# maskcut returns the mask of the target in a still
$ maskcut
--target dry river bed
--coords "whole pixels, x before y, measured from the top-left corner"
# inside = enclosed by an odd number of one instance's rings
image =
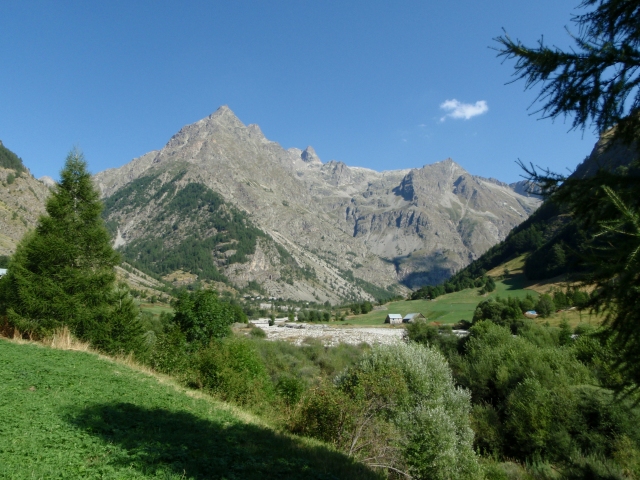
[[[319,339],[325,346],[334,346],[340,343],[357,345],[361,343],[390,345],[402,342],[404,328],[385,328],[365,327],[337,328],[324,325],[306,324],[302,323],[284,324],[269,326],[266,322],[252,321],[255,326],[264,330],[268,340],[286,340],[298,346],[303,344],[307,338]]]

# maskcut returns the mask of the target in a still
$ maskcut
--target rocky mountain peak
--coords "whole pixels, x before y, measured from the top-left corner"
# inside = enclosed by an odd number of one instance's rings
[[[322,166],[321,169],[326,181],[330,184],[336,186],[352,182],[352,174],[351,170],[344,162],[332,160]]]
[[[52,177],[48,176],[43,176],[38,179],[41,183],[42,183],[48,187],[54,187],[56,184],[55,180]]]
[[[322,164],[321,160],[320,160],[312,146],[307,146],[305,150],[301,153],[301,159],[307,163],[317,163]]]
[[[248,262],[224,263],[227,246],[216,246],[211,258],[232,283],[243,286],[254,280],[275,296],[334,302],[366,295],[359,285],[401,292],[405,287],[438,282],[505,237],[509,230],[525,218],[540,202],[519,195],[506,186],[472,176],[450,158],[418,169],[379,172],[334,161],[323,163],[313,147],[283,149],[278,143],[267,140],[257,125],[244,125],[226,105],[206,118],[182,128],[160,152],[152,152],[119,169],[98,174],[96,180],[104,197],[110,196],[134,181],[147,186],[138,193],[156,203],[165,197],[153,197],[168,182],[176,186],[175,195],[187,195],[193,188],[210,189],[231,205],[248,214],[251,222],[266,235]],[[170,235],[164,240],[167,250],[183,241],[196,223],[189,223],[188,216],[163,211],[160,205],[137,202],[132,210],[123,201],[109,210],[109,220],[116,223],[127,245],[164,236],[155,226],[170,227]],[[179,180],[173,179],[178,171],[185,172]],[[133,190],[123,190],[122,195],[132,195]],[[271,240],[286,254],[280,255]]]
[[[222,105],[214,112],[208,117],[210,119],[228,117],[235,117],[237,118],[234,113],[228,106],[229,105]]]

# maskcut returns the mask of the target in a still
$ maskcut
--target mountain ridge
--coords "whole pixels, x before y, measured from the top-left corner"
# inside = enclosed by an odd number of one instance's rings
[[[121,167],[95,174],[95,182],[105,200],[136,179],[153,176],[166,183],[180,168],[186,172],[175,188],[181,188],[190,183],[200,183],[222,196],[225,201],[248,214],[248,218],[281,248],[290,253],[301,268],[314,268],[318,280],[300,288],[306,292],[301,298],[313,296],[333,302],[352,297],[371,297],[355,285],[356,279],[390,292],[405,293],[409,287],[436,282],[461,268],[505,236],[538,206],[538,199],[520,195],[505,183],[471,175],[450,159],[420,168],[379,172],[333,160],[323,164],[312,147],[283,149],[277,142],[268,140],[257,125],[244,125],[226,105],[207,117],[182,128],[159,150],[150,152]],[[141,207],[134,212],[106,211],[107,220],[116,222],[125,244],[145,236],[144,224],[151,219]],[[268,281],[262,285],[270,292],[283,291],[272,283],[280,279],[279,267],[274,264]],[[246,284],[251,278],[251,268],[247,267],[241,276]],[[331,285],[340,281],[344,289],[336,291]]]

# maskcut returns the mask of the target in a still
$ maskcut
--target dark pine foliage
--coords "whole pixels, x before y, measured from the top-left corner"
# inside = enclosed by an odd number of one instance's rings
[[[77,336],[108,352],[130,352],[141,348],[141,334],[137,311],[126,289],[116,286],[115,267],[119,262],[119,256],[112,248],[100,215],[102,206],[81,153],[74,151],[68,155],[59,183],[47,201],[46,214],[40,217],[36,230],[24,237],[10,261],[7,275],[0,282],[0,314],[6,314],[10,324],[33,337],[42,337],[63,326],[67,326]]]
[[[115,211],[124,213],[138,209],[152,203],[159,213],[153,218],[150,233],[129,243],[122,251],[124,258],[130,263],[140,269],[162,275],[181,270],[197,274],[200,280],[227,281],[217,266],[247,262],[247,256],[254,254],[258,237],[265,237],[264,233],[253,225],[245,213],[226,203],[219,194],[199,183],[190,183],[180,189],[178,183],[186,172],[181,171],[165,184],[156,175],[139,178],[117,192],[105,202],[105,216],[113,229],[115,229]],[[233,250],[231,254],[224,253]]]
[[[0,141],[0,168],[12,169],[19,173],[26,171],[22,161],[17,155],[7,148]]]

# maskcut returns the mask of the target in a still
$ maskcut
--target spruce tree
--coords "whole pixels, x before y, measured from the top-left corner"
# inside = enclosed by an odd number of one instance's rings
[[[63,326],[68,326],[75,335],[106,351],[126,351],[139,347],[140,331],[137,312],[130,296],[116,287],[115,267],[119,262],[119,256],[111,246],[109,236],[101,218],[102,205],[82,153],[74,149],[67,157],[60,181],[47,201],[45,215],[41,216],[36,229],[22,240],[10,262],[7,275],[2,280],[0,290],[1,308],[7,316],[9,324],[32,337],[42,337]]]

